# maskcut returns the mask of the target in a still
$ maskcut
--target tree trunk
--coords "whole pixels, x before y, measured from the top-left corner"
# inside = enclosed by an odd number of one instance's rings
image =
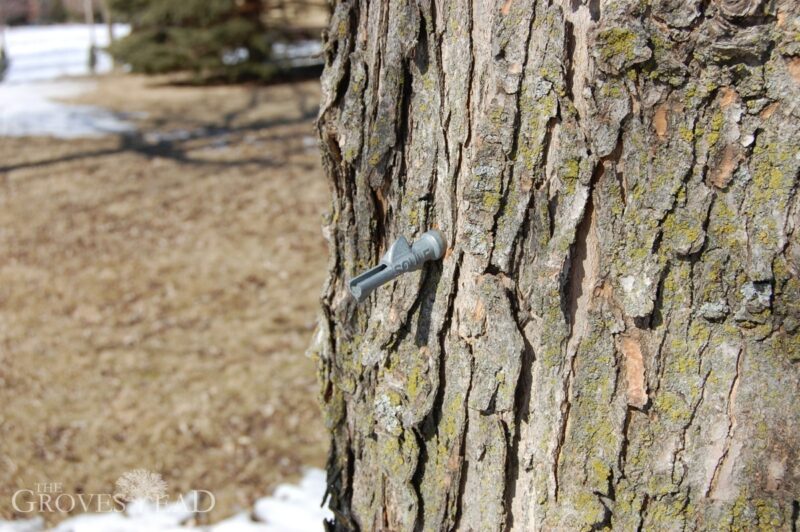
[[[331,437],[329,493],[337,530],[572,530],[611,527],[622,530],[797,528],[800,509],[800,266],[798,172],[800,165],[800,17],[794,0],[521,1],[485,2],[366,0],[337,2],[325,40],[326,66],[319,129],[333,200],[325,228],[331,253],[320,328],[312,351],[318,356],[323,408]],[[438,227],[450,242],[446,258],[381,288],[359,306],[348,295],[345,282],[376,262],[397,236],[411,238]]]
[[[109,46],[115,43],[115,39],[113,16],[112,11],[109,4],[109,0],[101,0],[101,4],[100,4],[103,20],[106,25],[107,34],[108,42]],[[112,56],[112,65],[114,61]]]

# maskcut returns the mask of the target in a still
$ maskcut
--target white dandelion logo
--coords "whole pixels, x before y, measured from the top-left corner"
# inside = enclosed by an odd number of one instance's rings
[[[126,472],[117,479],[116,484],[117,494],[128,502],[142,499],[156,503],[167,496],[167,484],[163,479],[161,475],[145,469],[137,469]]]

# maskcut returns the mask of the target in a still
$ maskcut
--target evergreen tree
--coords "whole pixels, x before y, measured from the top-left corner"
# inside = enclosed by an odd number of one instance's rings
[[[270,41],[262,18],[263,0],[110,0],[111,8],[118,17],[128,20],[132,26],[131,34],[112,45],[109,49],[116,60],[130,65],[133,71],[152,74],[182,71],[191,71],[200,79],[222,79],[230,81],[269,77],[275,69],[266,63],[270,53]]]
[[[69,18],[69,14],[64,4],[63,0],[54,0],[48,5],[47,16],[47,21],[51,23],[65,23]]]

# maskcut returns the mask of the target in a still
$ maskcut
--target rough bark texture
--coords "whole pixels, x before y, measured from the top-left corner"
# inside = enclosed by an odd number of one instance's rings
[[[333,439],[328,469],[335,530],[570,530],[612,527],[622,530],[797,528],[800,509],[800,264],[798,180],[800,161],[800,9],[795,1],[724,0],[558,1],[352,1],[337,2],[325,40],[326,62],[319,130],[334,202],[325,228],[332,252],[320,327],[313,351],[319,359],[322,404]],[[410,239],[431,228],[440,228],[451,243],[446,259],[382,288],[358,307],[347,294],[346,280],[374,263],[399,234]]]

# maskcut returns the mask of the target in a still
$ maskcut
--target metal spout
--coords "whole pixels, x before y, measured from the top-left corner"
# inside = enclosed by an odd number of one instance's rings
[[[363,301],[377,288],[404,273],[420,269],[425,262],[442,258],[446,250],[446,242],[442,234],[437,230],[430,230],[422,235],[413,245],[409,245],[407,239],[402,236],[397,239],[382,257],[378,265],[351,279],[348,285],[350,292],[359,303]]]

